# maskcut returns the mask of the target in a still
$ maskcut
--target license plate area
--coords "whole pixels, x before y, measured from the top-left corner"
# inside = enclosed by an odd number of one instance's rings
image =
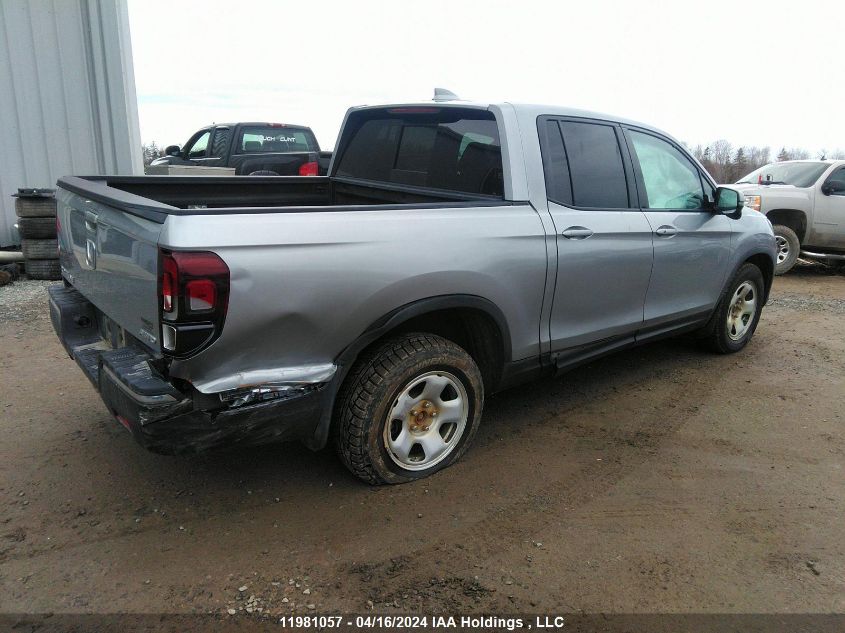
[[[109,317],[97,309],[97,319],[98,329],[100,336],[111,348],[116,349],[126,347],[127,343],[126,330]]]

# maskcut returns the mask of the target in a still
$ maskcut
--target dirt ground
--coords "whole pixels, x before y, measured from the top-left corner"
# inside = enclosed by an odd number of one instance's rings
[[[213,613],[226,617],[229,609],[267,613],[396,612],[844,612],[845,600],[845,278],[811,265],[778,280],[751,346],[736,356],[717,356],[702,352],[689,340],[671,340],[619,354],[563,375],[489,398],[476,444],[459,464],[427,480],[398,487],[367,488],[347,473],[331,451],[313,453],[296,443],[187,457],[160,457],[142,450],[110,416],[82,373],[64,353],[50,327],[43,288],[12,306],[1,297],[23,281],[0,292],[0,612]]]

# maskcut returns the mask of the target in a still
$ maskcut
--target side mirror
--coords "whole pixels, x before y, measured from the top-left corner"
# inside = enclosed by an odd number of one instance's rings
[[[736,213],[741,213],[744,202],[739,192],[733,189],[722,187],[717,187],[715,206],[718,212],[726,215],[730,215]]]
[[[170,156],[179,156],[181,151],[180,146],[176,145],[170,145],[165,148],[165,155]]]

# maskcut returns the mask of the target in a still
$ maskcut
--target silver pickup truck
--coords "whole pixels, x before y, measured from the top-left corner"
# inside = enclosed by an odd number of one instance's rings
[[[65,285],[51,289],[51,319],[63,344],[99,392],[110,412],[148,449],[168,453],[192,452],[223,444],[264,442],[297,438],[316,450],[332,440],[348,469],[369,483],[398,483],[424,477],[452,463],[464,453],[478,427],[486,395],[588,361],[610,352],[683,332],[696,332],[715,352],[742,350],[753,334],[773,281],[775,246],[771,225],[762,214],[744,208],[738,191],[717,186],[676,140],[649,126],[588,112],[555,107],[449,101],[353,108],[347,113],[327,177],[64,177],[57,193],[61,267]]]
[[[840,267],[845,266],[845,160],[801,160],[779,162],[766,165],[744,177],[733,186],[744,195],[745,205],[766,215],[773,224],[778,251],[775,275],[783,274],[793,268],[799,256],[828,263]]]

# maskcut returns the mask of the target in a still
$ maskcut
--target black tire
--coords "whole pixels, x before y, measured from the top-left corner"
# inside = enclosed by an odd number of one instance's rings
[[[19,265],[16,261],[15,263],[5,264],[0,265],[0,272],[4,272],[9,274],[11,276],[11,280],[13,281],[18,279],[20,274],[20,269]]]
[[[58,243],[57,239],[23,239],[21,246],[23,255],[26,260],[46,260],[58,258]]]
[[[480,423],[484,395],[482,377],[476,364],[466,351],[447,339],[427,333],[413,333],[390,338],[364,354],[351,369],[338,396],[333,427],[335,447],[342,461],[353,474],[369,484],[401,483],[423,478],[454,463],[466,451]],[[423,380],[428,373],[439,379],[444,375],[458,380],[466,395],[466,416],[463,430],[447,441],[455,442],[441,459],[430,467],[413,470],[404,467],[394,459],[388,449],[386,435],[392,431],[387,426],[401,421],[387,419],[399,401],[399,395],[414,381]],[[433,424],[433,415],[428,423]]]
[[[252,172],[247,175],[254,176],[280,176],[277,172],[269,170],[259,170]]]
[[[778,245],[777,259],[774,271],[774,275],[783,275],[794,267],[798,259],[800,252],[800,242],[796,233],[789,227],[782,225],[774,225],[773,228]]]
[[[59,260],[55,259],[49,260],[30,260],[26,261],[25,266],[26,273],[30,279],[47,280],[61,280],[61,273]]]
[[[56,198],[37,197],[35,198],[16,198],[15,203],[16,214],[20,218],[47,217],[56,218]]]
[[[759,321],[763,305],[763,297],[765,285],[763,274],[757,266],[753,264],[747,263],[742,265],[732,278],[722,296],[710,321],[702,332],[702,342],[712,351],[722,354],[734,353],[739,351],[745,347],[753,336]],[[738,332],[729,325],[728,318],[735,308],[735,302],[738,290],[746,283],[753,285],[754,310],[747,322],[747,328],[742,335],[737,338]]]
[[[22,239],[56,239],[56,222],[55,218],[39,217],[30,217],[28,218],[20,218],[18,221],[19,232]]]

